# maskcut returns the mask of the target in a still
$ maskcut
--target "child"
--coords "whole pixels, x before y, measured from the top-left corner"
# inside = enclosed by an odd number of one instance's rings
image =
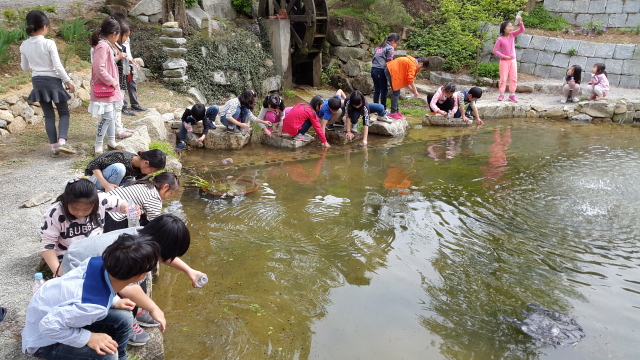
[[[356,90],[349,96],[345,102],[346,115],[347,119],[347,125],[352,125],[347,127],[347,137],[350,141],[355,136],[351,133],[357,133],[357,126],[361,113],[363,117],[363,138],[362,145],[367,147],[368,133],[368,128],[371,123],[369,113],[373,112],[377,113],[379,121],[386,118],[386,112],[383,106],[377,103],[368,103],[364,95],[358,90]]]
[[[203,134],[196,140],[199,142],[203,142],[208,133],[209,129],[216,129],[215,122],[216,117],[219,111],[219,106],[214,105],[205,110],[205,106],[202,104],[195,104],[190,109],[186,108],[181,118],[182,122],[180,127],[179,138],[179,143],[176,148],[177,151],[186,150],[187,132],[192,130],[192,126],[196,124],[199,121],[203,121]]]
[[[123,104],[122,113],[126,115],[135,116],[134,110],[142,112],[149,110],[140,106],[137,97],[137,84],[134,79],[133,73],[133,66],[135,66],[138,72],[140,68],[133,58],[130,46],[130,38],[128,37],[123,44],[126,49],[127,58],[129,63],[129,70],[127,71],[127,89],[131,104],[131,108],[128,107],[126,96],[123,97]],[[126,21],[125,15],[119,12],[115,12],[111,14],[118,21]]]
[[[164,214],[157,217],[144,227],[127,228],[92,237],[85,241],[79,241],[72,244],[63,259],[62,268],[65,274],[76,268],[86,259],[94,256],[98,256],[122,234],[141,235],[150,236],[160,247],[160,261],[166,265],[185,273],[192,282],[192,286],[196,288],[196,279],[200,276],[205,274],[191,268],[179,258],[188,251],[190,244],[190,234],[184,223],[174,215]],[[140,310],[135,309],[133,328],[130,334],[129,345],[144,345],[150,340],[150,336],[138,326],[152,327],[161,325],[151,317],[149,313],[158,307],[146,294],[147,279],[136,284],[132,284],[121,291],[119,294],[134,301]],[[157,312],[163,313],[158,308]]]
[[[333,97],[324,100],[324,102],[318,113],[318,116],[321,120],[321,124],[323,132],[330,131],[334,131],[334,125],[343,117],[344,113],[344,101],[346,97],[345,93],[339,88]]]
[[[140,222],[141,226],[146,226],[148,222],[156,218],[161,214],[163,201],[180,189],[180,183],[178,177],[172,172],[163,172],[154,176],[149,175],[137,181],[133,181],[130,185],[116,188],[108,194],[116,196],[127,201],[132,200],[140,207],[142,216]],[[105,233],[115,230],[126,228],[129,226],[126,214],[109,213],[106,218],[104,229]]]
[[[453,96],[456,91],[455,85],[451,83],[447,83],[446,85],[439,88],[435,94],[428,94],[427,99],[431,109],[435,113],[444,116],[449,116],[453,117],[454,109],[458,109],[458,97]]]
[[[120,25],[113,17],[109,16],[103,20],[101,27],[95,29],[92,36],[93,56],[91,83],[91,99],[88,110],[94,117],[100,117],[97,126],[97,131],[94,149],[96,157],[103,153],[103,141],[106,134],[109,146],[115,150],[118,146],[115,141],[115,110],[122,105],[122,94],[119,90],[118,72],[116,62],[124,58],[125,54],[116,50],[115,45],[120,36]],[[100,92],[96,93],[97,88]]]
[[[124,98],[125,91],[127,91],[127,78],[129,71],[129,61],[127,57],[125,57],[116,62],[118,71],[120,90],[119,90]],[[115,124],[116,138],[123,139],[133,136],[133,131],[128,129],[124,128],[122,121],[122,105],[117,105],[114,112],[115,120]],[[126,48],[123,44],[127,41],[131,33],[130,28],[127,22],[122,19],[119,23],[121,31],[121,35],[115,45],[118,51],[119,51],[126,55]]]
[[[564,97],[561,101],[561,103],[565,103],[568,101],[579,102],[578,95],[580,88],[582,73],[581,66],[577,65],[573,65],[567,72],[563,82],[563,93]]]
[[[596,63],[592,69],[591,79],[586,89],[589,95],[589,100],[593,100],[597,98],[597,100],[603,100],[606,96],[610,90],[609,82],[607,78],[606,66],[602,63]]]
[[[429,59],[421,57],[417,59],[410,56],[401,57],[387,63],[387,67],[385,70],[385,75],[393,90],[391,100],[391,109],[389,117],[393,119],[406,119],[399,112],[398,106],[400,91],[404,87],[408,86],[415,97],[419,96],[416,88],[414,84],[415,77],[419,71],[426,70],[429,65]]]
[[[102,233],[105,220],[105,212],[116,212],[127,213],[127,203],[116,196],[104,193],[98,193],[93,183],[86,179],[73,179],[66,185],[64,193],[59,196],[56,201],[44,214],[44,223],[41,229],[41,237],[40,246],[43,257],[53,274],[57,273],[60,261],[72,242]]]
[[[478,125],[482,125],[485,123],[480,119],[476,104],[477,100],[482,96],[482,89],[478,87],[472,87],[469,91],[463,90],[455,93],[453,97],[457,99],[458,104],[458,108],[456,112],[453,117],[458,118],[462,117],[465,122],[472,122],[474,118],[477,119]],[[464,105],[467,105],[467,108],[465,109]],[[473,115],[470,113],[473,112]]]
[[[387,78],[385,74],[386,64],[387,63],[393,60],[395,49],[400,41],[400,36],[395,33],[391,33],[383,42],[380,46],[375,48],[372,62],[371,75],[374,85],[374,103],[382,104],[386,111],[388,88]]]
[[[255,105],[256,94],[253,90],[247,89],[237,98],[234,98],[226,102],[220,111],[220,122],[227,127],[227,131],[234,133],[242,133],[237,127],[238,126],[246,130],[251,129],[246,120],[253,121],[259,124],[269,125],[269,123],[265,121],[257,119],[252,111]]]
[[[95,158],[88,164],[85,170],[85,175],[90,176],[90,180],[95,183],[95,187],[99,190],[108,192],[129,182],[126,178],[141,178],[145,175],[151,174],[163,170],[166,164],[166,155],[160,150],[154,149],[136,154],[120,150],[110,151]]]
[[[118,299],[116,294],[124,289],[128,284],[142,280],[151,271],[156,269],[161,247],[147,236],[135,236],[123,234],[100,256],[85,259],[78,267],[61,278],[56,278],[45,282],[32,298],[27,309],[25,328],[22,333],[22,351],[45,359],[126,359],[127,355],[126,348],[133,321],[131,311],[135,303],[128,299]],[[163,313],[157,308],[150,314],[161,323],[163,332],[166,324]]]
[[[317,135],[321,141],[321,147],[330,148],[318,118],[318,113],[324,102],[321,96],[317,95],[312,98],[312,99],[309,105],[303,103],[295,105],[294,107],[285,109],[285,121],[283,121],[283,131],[293,137],[294,140],[301,141],[310,141],[312,138],[305,133],[313,126]]]
[[[263,102],[263,106],[258,116],[258,119],[263,120],[269,123],[270,125],[259,124],[263,131],[267,136],[271,136],[271,134],[274,130],[275,124],[279,123],[281,124],[285,116],[285,107],[283,99],[277,95],[270,95],[265,98]]]
[[[45,38],[49,29],[49,19],[42,11],[32,10],[27,14],[26,19],[27,26],[26,31],[30,38],[24,41],[20,46],[21,58],[21,67],[23,71],[31,71],[33,89],[28,98],[30,102],[39,102],[45,118],[45,128],[54,157],[59,156],[60,152],[75,154],[74,150],[66,144],[68,133],[70,115],[67,102],[71,98],[61,84],[66,83],[71,93],[75,91],[74,85],[61,63],[55,41]],[[59,116],[59,135],[56,131],[56,118],[52,102],[55,103]]]
[[[518,14],[515,21],[519,21],[519,29],[514,31],[512,22],[504,21],[500,28],[500,32],[501,36],[496,41],[493,52],[500,60],[499,64],[500,82],[499,91],[500,93],[498,101],[503,101],[507,82],[507,76],[510,79],[509,86],[510,95],[509,100],[517,102],[515,95],[517,84],[517,64],[515,48],[515,37],[522,33],[525,29],[524,24],[520,16]]]

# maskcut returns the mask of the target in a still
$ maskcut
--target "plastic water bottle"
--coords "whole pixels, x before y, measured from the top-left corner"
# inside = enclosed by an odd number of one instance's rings
[[[203,287],[204,286],[208,283],[208,279],[207,275],[203,274],[203,275],[198,276],[196,280],[196,287],[199,288]]]
[[[449,110],[448,113],[448,117],[451,117],[449,118],[453,117],[453,115],[452,110]]]
[[[518,19],[521,19],[522,11],[518,11],[518,12],[516,16],[515,25],[518,25],[520,20]]]
[[[33,286],[33,293],[36,293],[40,287],[44,284],[43,274],[39,272],[35,274],[35,280]]]
[[[137,214],[137,209],[136,205],[133,200],[129,200],[128,202],[127,211],[128,227],[135,227],[139,226],[139,220]]]

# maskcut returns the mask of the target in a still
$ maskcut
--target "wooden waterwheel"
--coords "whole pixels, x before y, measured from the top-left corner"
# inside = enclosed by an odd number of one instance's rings
[[[293,51],[292,56],[292,61],[294,65],[314,60],[322,51],[323,46],[328,30],[328,8],[326,0],[260,0],[259,9],[259,17],[266,18],[279,14],[283,8],[286,12],[290,21],[292,44]]]

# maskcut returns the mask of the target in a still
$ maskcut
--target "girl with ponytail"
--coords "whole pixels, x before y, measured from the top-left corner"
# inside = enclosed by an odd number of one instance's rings
[[[54,41],[46,38],[49,28],[49,19],[42,11],[32,10],[26,15],[26,31],[30,38],[24,41],[20,46],[22,71],[32,71],[32,81],[33,89],[28,98],[30,102],[39,102],[44,114],[46,131],[54,158],[61,152],[74,155],[75,151],[66,144],[68,132],[70,116],[67,101],[72,99],[61,84],[66,83],[71,93],[75,91],[74,85],[60,61],[57,47]],[[58,131],[56,131],[56,119],[53,102],[58,112],[59,118]]]
[[[379,46],[375,48],[372,61],[371,76],[374,83],[374,103],[382,104],[385,110],[387,106],[388,82],[384,71],[386,68],[386,63],[393,60],[395,48],[400,41],[400,36],[395,33],[391,33]]]

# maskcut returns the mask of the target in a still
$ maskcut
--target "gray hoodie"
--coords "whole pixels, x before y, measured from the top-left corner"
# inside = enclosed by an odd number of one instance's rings
[[[375,48],[372,61],[372,68],[376,68],[385,69],[386,67],[386,63],[393,60],[394,53],[395,51],[393,47],[389,42],[385,42],[385,45],[381,48],[379,47]]]
[[[143,229],[143,227],[136,227],[134,228],[127,228],[110,232],[95,236],[89,237],[85,239],[73,242],[69,247],[63,258],[62,267],[63,274],[66,274],[80,265],[85,260],[92,257],[100,257],[106,248],[117,240],[120,235],[124,233],[133,235],[137,235],[139,231]]]

